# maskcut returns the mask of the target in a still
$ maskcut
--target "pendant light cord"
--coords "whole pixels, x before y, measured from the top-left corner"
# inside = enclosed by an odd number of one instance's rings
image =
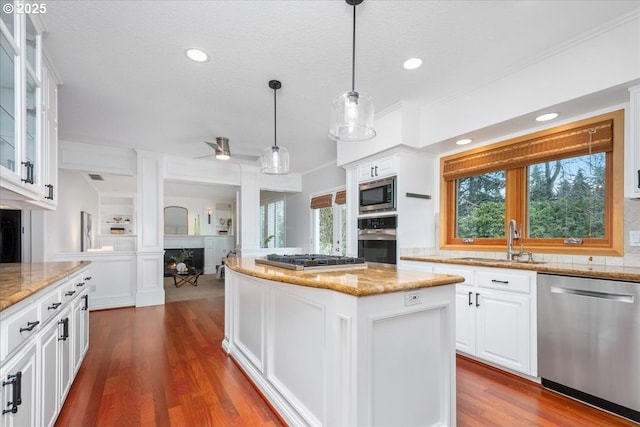
[[[277,123],[276,104],[276,93],[277,89],[275,87],[274,89],[274,147],[277,147]]]
[[[355,92],[355,56],[356,34],[356,1],[354,0],[353,3],[353,23],[352,46],[352,92]]]

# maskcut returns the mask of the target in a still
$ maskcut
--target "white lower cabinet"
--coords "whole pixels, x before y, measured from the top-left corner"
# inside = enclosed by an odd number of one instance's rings
[[[0,376],[2,380],[1,400],[2,404],[2,414],[0,421],[1,427],[20,427],[37,425],[37,401],[36,396],[37,390],[36,386],[37,380],[37,346],[35,341],[30,341],[14,356],[0,367]]]
[[[84,289],[74,303],[72,313],[72,321],[74,342],[72,372],[75,374],[78,370],[85,355],[88,349],[89,339],[89,327],[88,290]]]
[[[456,285],[456,350],[474,357],[511,370],[532,376],[537,376],[537,362],[536,273],[527,271],[455,265],[445,266],[432,264],[434,273],[443,274],[452,274],[465,277],[465,282]]]
[[[480,358],[519,372],[530,374],[530,296],[517,294],[504,291],[482,290],[475,293],[478,297],[478,305],[476,306],[475,329],[476,346],[475,355]]]
[[[59,360],[58,341],[59,334],[57,321],[50,323],[41,335],[41,391],[41,425],[48,427],[54,425],[59,408],[58,373]]]
[[[476,342],[475,326],[476,320],[475,296],[474,287],[463,284],[456,284],[456,349],[469,354],[475,354]]]
[[[68,278],[59,281],[40,295],[36,294],[2,312],[2,333],[10,336],[14,328],[22,335],[29,334],[17,347],[6,346],[10,349],[3,358],[1,367],[3,414],[0,420],[0,427],[53,426],[60,411],[88,347],[88,290],[85,285],[90,278],[86,268]],[[32,307],[36,308],[35,315]],[[14,409],[13,402],[17,402]]]

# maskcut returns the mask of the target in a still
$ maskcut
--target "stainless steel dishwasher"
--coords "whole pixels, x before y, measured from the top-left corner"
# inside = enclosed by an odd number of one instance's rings
[[[545,274],[538,274],[538,356],[539,372],[543,386],[618,414],[640,423],[640,283]]]

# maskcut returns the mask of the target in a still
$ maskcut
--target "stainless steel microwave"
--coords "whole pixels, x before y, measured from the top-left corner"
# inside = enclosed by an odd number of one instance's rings
[[[392,177],[365,183],[359,185],[359,213],[363,214],[366,213],[396,210],[396,176]]]

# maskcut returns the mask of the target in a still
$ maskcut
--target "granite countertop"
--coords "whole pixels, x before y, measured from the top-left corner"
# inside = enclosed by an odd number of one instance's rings
[[[9,307],[21,301],[54,283],[79,270],[90,263],[86,261],[66,261],[64,262],[15,263],[0,264],[0,311],[4,310]]]
[[[461,259],[461,257],[427,256],[402,256],[400,260],[466,265],[500,268],[504,268],[535,271],[541,273],[560,274],[573,276],[606,279],[622,280],[640,283],[640,268],[636,267],[629,267],[605,265],[593,265],[553,262],[540,262],[536,263],[518,262],[510,262],[505,260],[495,259],[481,259],[478,257],[467,257],[477,259]]]
[[[366,268],[357,268],[328,271],[316,270],[304,272],[255,263],[254,258],[228,258],[225,262],[227,267],[235,271],[252,276],[274,281],[310,287],[332,290],[356,296],[374,295],[463,282],[464,278],[459,276],[427,273],[370,265]]]

